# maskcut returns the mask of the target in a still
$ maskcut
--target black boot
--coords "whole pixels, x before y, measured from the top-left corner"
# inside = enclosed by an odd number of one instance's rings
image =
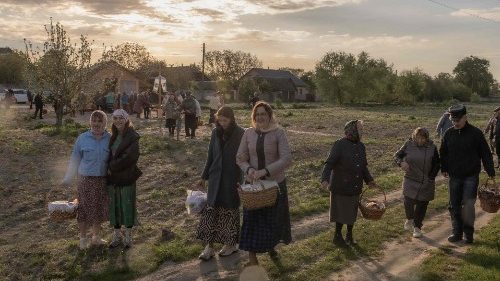
[[[462,235],[457,234],[453,234],[449,236],[448,239],[449,242],[454,243],[458,242],[462,240]]]
[[[353,225],[349,225],[347,226],[346,243],[347,245],[352,246],[357,245],[357,240],[356,242],[353,238]]]
[[[339,247],[343,248],[347,247],[347,246],[346,242],[342,236],[342,230],[343,224],[337,223],[336,224],[336,228],[333,240],[333,243]]]

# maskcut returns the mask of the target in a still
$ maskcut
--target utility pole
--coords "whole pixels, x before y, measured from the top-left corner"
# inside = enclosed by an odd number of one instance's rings
[[[205,75],[205,43],[203,43],[202,52],[202,81],[204,81]]]

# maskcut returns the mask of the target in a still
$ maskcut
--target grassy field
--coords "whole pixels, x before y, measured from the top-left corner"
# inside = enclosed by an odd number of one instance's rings
[[[100,248],[82,252],[78,250],[76,222],[56,224],[49,221],[46,212],[46,202],[64,198],[65,192],[59,185],[65,170],[74,139],[85,127],[70,121],[61,129],[26,118],[25,113],[13,115],[13,111],[0,113],[0,199],[7,204],[0,211],[0,279],[13,280],[37,279],[52,280],[94,280],[131,279],[154,270],[165,261],[180,262],[196,257],[203,247],[193,237],[198,218],[186,216],[184,205],[186,191],[198,178],[204,165],[210,130],[206,127],[201,129],[197,140],[174,141],[158,135],[158,123],[137,121],[135,125],[142,136],[140,166],[144,173],[138,182],[138,206],[140,225],[135,231],[135,246],[127,251]],[[295,105],[287,105],[276,112],[280,124],[287,129],[295,164],[287,172],[292,221],[296,221],[326,211],[328,207],[328,194],[318,187],[322,165],[334,141],[343,135],[343,124],[350,119],[364,119],[364,130],[370,170],[378,183],[389,191],[399,188],[402,174],[392,163],[392,156],[417,126],[425,126],[432,131],[446,107],[434,105],[420,105],[415,107],[383,106],[336,107],[313,105],[311,109]],[[352,259],[378,253],[381,242],[402,236],[401,223],[403,218],[401,205],[389,210],[381,222],[360,221],[356,228],[360,247],[353,251],[336,249],[330,242],[331,230],[313,233],[292,246],[282,248],[282,264],[274,264],[264,257],[262,262],[276,280],[303,280],[307,276],[315,280],[320,280]],[[494,105],[475,104],[468,107],[471,123],[483,128]],[[446,204],[446,191],[442,187],[439,195],[430,208],[433,212],[443,211]],[[249,126],[250,111],[239,107],[236,111],[238,123],[245,127]],[[169,241],[161,235],[164,230],[172,231],[176,237]],[[106,228],[105,238],[109,239],[111,230]]]

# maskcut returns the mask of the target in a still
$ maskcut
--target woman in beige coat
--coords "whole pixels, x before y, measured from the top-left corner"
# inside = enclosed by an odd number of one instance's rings
[[[291,240],[291,231],[285,171],[291,164],[292,160],[290,147],[284,130],[277,126],[271,106],[264,102],[260,102],[253,108],[252,121],[253,126],[245,131],[237,154],[237,163],[245,174],[248,183],[260,179],[273,180],[277,182],[280,190],[275,206],[254,210],[243,210],[243,220],[239,248],[249,252],[249,265],[259,264],[255,253],[269,253],[272,259],[277,259],[278,255],[274,248],[279,243],[289,244]]]

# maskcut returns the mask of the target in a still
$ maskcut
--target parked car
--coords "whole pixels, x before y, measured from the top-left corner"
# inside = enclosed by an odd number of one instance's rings
[[[12,89],[14,93],[15,102],[18,103],[28,103],[28,101],[27,90],[21,89]],[[5,91],[0,93],[0,101],[4,100],[7,92],[7,90]]]
[[[15,100],[16,98],[16,103],[28,103],[28,99],[27,90],[21,89],[13,89]]]

